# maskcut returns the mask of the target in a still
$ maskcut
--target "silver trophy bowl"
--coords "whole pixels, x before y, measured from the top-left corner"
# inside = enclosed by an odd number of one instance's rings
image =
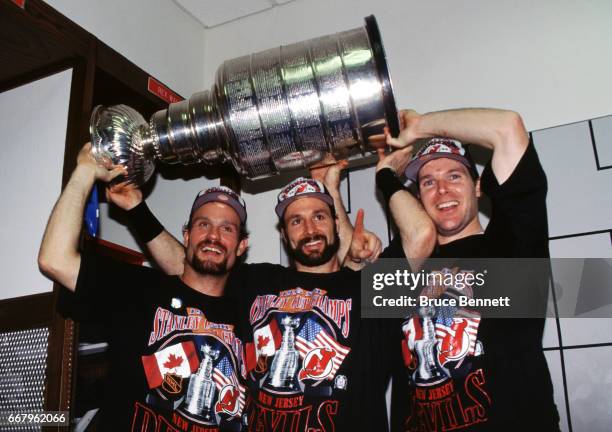
[[[194,94],[187,100],[171,104],[168,108],[154,113],[148,123],[136,111],[124,105],[96,108],[92,116],[90,128],[94,157],[100,162],[110,161],[126,166],[128,172],[126,180],[141,185],[153,174],[155,162],[186,165],[197,163],[213,164],[231,162],[240,175],[252,179],[266,177],[290,170],[308,167],[319,162],[328,151],[338,159],[360,158],[375,150],[368,145],[368,137],[382,133],[386,125],[394,136],[399,133],[399,122],[381,38],[374,16],[368,16],[363,27],[288,45],[225,61],[217,70],[215,83],[211,89]]]
[[[104,108],[98,105],[93,111],[90,122],[90,130],[93,155],[98,162],[103,165],[110,163],[124,165],[129,173],[123,178],[128,182],[142,185],[150,178],[155,169],[153,148],[151,145],[148,130],[149,126],[140,114],[128,106],[124,105],[117,105]]]

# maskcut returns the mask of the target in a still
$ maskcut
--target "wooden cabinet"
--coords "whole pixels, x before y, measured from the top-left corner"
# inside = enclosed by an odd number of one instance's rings
[[[168,101],[160,98],[151,84],[164,88],[163,84],[76,24],[40,0],[28,0],[24,2],[0,0],[0,93],[13,89],[64,70],[72,70],[63,168],[62,182],[63,188],[74,168],[77,152],[89,138],[89,118],[94,105],[123,103],[133,106],[146,118],[154,112],[167,106]],[[81,359],[77,356],[78,327],[72,321],[63,319],[55,308],[61,287],[55,285],[52,292],[0,300],[0,334],[37,328],[45,328],[49,331],[44,410],[74,410],[76,369],[82,380],[94,379],[104,373],[105,367],[104,353]]]

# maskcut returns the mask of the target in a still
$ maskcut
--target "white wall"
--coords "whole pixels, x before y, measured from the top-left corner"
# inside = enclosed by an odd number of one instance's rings
[[[50,212],[60,193],[72,70],[67,70],[0,94],[0,127],[3,143],[0,176],[0,195],[2,199],[0,215],[0,270],[4,280],[0,292],[0,300],[52,291],[53,283],[40,274],[37,264],[37,253]]]
[[[44,0],[51,6],[88,31],[178,93],[186,97],[203,88],[202,71],[204,60],[204,29],[196,20],[184,12],[169,0]]]

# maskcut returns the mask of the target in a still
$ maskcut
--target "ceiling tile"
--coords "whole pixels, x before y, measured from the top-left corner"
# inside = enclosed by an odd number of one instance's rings
[[[233,0],[229,1],[209,0],[173,0],[178,4],[196,18],[206,27],[211,27],[271,8],[274,5],[273,0]]]

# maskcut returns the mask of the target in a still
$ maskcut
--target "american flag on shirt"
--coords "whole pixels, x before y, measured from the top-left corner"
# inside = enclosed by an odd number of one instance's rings
[[[239,390],[240,394],[238,402],[239,402],[239,412],[241,412],[245,404],[245,393],[246,389],[245,386],[240,383],[235,372],[232,363],[225,355],[214,367],[213,372],[213,380],[215,383],[218,391],[219,391],[228,385],[233,385]]]
[[[345,357],[350,352],[350,348],[344,346],[340,344],[323,329],[316,321],[311,318],[307,318],[306,321],[299,331],[296,337],[295,344],[303,361],[310,351],[317,348],[331,348],[337,353],[332,359],[333,364],[332,371],[327,378],[331,381],[337,372]]]

